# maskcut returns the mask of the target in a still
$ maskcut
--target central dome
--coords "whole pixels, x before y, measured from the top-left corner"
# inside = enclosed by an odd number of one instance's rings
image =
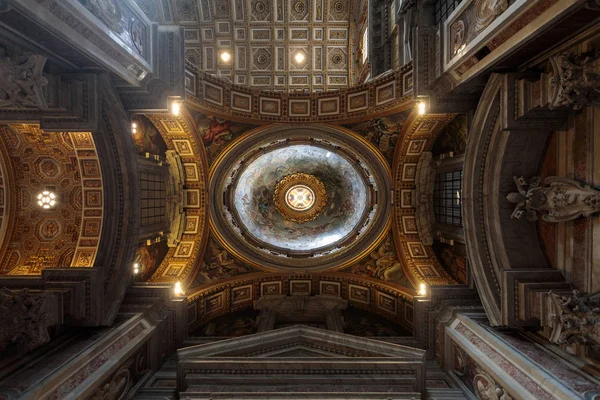
[[[216,196],[211,203],[211,222],[216,235],[227,249],[250,264],[270,269],[285,268],[322,269],[341,266],[340,262],[356,259],[364,246],[370,247],[381,238],[389,226],[389,199],[390,187],[389,170],[385,161],[368,142],[352,132],[328,126],[289,127],[279,125],[250,132],[236,141],[216,159],[211,172],[211,192]]]
[[[347,236],[356,228],[364,213],[367,205],[367,184],[353,165],[339,153],[334,153],[325,148],[304,144],[299,144],[273,149],[260,155],[248,163],[236,182],[234,192],[234,209],[243,227],[258,241],[284,251],[314,251],[331,245]]]

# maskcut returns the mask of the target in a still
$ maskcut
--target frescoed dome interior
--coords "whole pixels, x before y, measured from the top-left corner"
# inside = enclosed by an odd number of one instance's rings
[[[219,158],[213,168],[212,184],[215,201],[211,204],[213,226],[224,242],[239,244],[235,249],[246,249],[242,256],[251,264],[274,268],[322,268],[337,259],[349,257],[367,243],[364,239],[370,234],[378,238],[385,229],[390,210],[389,205],[382,205],[381,201],[387,197],[390,182],[385,161],[372,146],[358,136],[339,129],[316,127],[279,126],[260,132],[252,132],[242,137]],[[221,195],[225,202],[220,204]]]
[[[308,252],[328,247],[345,238],[356,228],[364,213],[369,211],[370,194],[364,177],[341,155],[324,148],[312,145],[293,145],[273,150],[259,156],[246,165],[244,170],[238,173],[238,178],[232,191],[234,197],[233,208],[243,226],[253,237],[269,246],[286,250]],[[273,197],[276,184],[285,177],[298,172],[311,174],[324,183],[328,198],[325,208],[314,220],[303,223],[289,221],[274,208]]]

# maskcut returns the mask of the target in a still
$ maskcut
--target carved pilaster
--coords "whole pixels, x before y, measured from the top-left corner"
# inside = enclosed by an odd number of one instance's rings
[[[50,337],[47,328],[58,323],[59,308],[57,298],[48,292],[35,292],[28,289],[18,290],[11,290],[3,287],[0,291],[0,351],[5,350],[9,345],[14,344],[21,346],[22,350],[28,351],[50,341]]]

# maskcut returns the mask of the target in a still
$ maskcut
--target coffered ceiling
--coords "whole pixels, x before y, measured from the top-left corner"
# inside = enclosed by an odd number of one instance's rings
[[[267,90],[287,91],[307,89],[317,91],[349,86],[349,66],[351,55],[349,48],[351,0],[171,0],[167,7],[162,3],[161,12],[172,15],[172,20],[185,28],[186,59],[204,71],[226,77],[236,84],[249,85]],[[158,9],[154,0],[136,0],[143,10]],[[230,59],[226,61],[220,56],[224,52],[230,53]],[[303,60],[297,62],[296,55]]]

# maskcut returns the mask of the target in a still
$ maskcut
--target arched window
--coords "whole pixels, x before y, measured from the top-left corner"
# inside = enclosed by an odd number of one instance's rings
[[[463,173],[461,169],[460,171],[445,172],[437,175],[434,186],[434,211],[436,222],[442,224],[461,226],[463,225],[461,208],[462,200],[462,179]]]

